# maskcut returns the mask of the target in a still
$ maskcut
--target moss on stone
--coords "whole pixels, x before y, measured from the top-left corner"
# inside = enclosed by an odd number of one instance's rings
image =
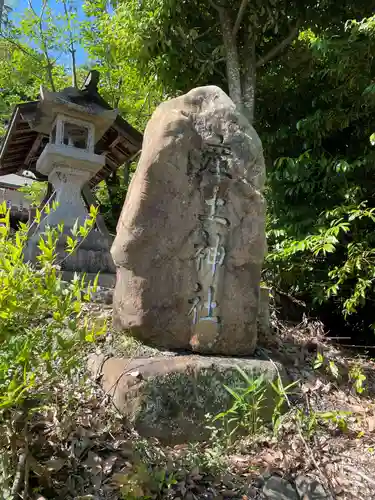
[[[186,436],[190,440],[201,439],[207,436],[205,414],[215,415],[229,408],[232,403],[232,397],[225,388],[224,384],[232,388],[244,387],[246,384],[240,374],[235,367],[221,367],[217,365],[208,368],[194,369],[190,367],[184,372],[176,372],[148,378],[143,384],[142,389],[141,403],[134,416],[134,425],[144,432],[148,429],[147,434],[156,436],[162,439],[173,440],[178,437]],[[248,375],[256,377],[264,375],[266,380],[274,380],[277,375],[276,370],[263,370],[246,367],[246,363],[239,363]],[[263,412],[263,418],[270,419],[274,405],[274,395],[271,388],[267,393],[266,406]]]

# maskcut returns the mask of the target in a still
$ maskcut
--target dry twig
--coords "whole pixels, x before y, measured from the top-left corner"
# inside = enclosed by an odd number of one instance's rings
[[[26,461],[26,453],[22,452],[19,456],[17,467],[12,487],[11,492],[11,499],[14,500],[19,500],[20,496],[19,495],[22,489],[22,487],[24,483],[25,469]]]

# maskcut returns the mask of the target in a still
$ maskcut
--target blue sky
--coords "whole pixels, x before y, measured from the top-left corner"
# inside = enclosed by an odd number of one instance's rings
[[[7,4],[12,7],[13,11],[10,17],[14,19],[21,15],[24,10],[28,7],[28,0],[5,0],[5,4]],[[86,62],[88,58],[83,47],[76,46],[76,55],[78,66]],[[63,5],[55,0],[49,0],[48,4],[54,13],[59,14],[63,14]],[[80,6],[83,2],[74,2],[77,8],[77,14],[78,20],[82,20],[86,19],[82,10]],[[34,9],[38,12],[40,11],[42,0],[32,0],[32,4]],[[65,63],[68,61],[62,60],[60,61]]]

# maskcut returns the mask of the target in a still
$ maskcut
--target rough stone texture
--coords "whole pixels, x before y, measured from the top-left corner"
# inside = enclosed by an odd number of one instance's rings
[[[315,479],[305,476],[301,475],[296,478],[295,483],[297,491],[301,499],[306,500],[333,500],[331,495],[327,493],[321,484]]]
[[[252,126],[241,116],[228,96],[218,87],[209,86],[195,89],[185,95],[162,104],[155,112],[146,129],[140,162],[131,184],[117,228],[117,235],[111,252],[117,267],[117,282],[114,297],[114,325],[148,344],[170,349],[181,348],[207,354],[250,355],[256,346],[259,302],[259,287],[261,268],[266,247],[265,238],[265,202],[261,193],[264,183],[265,172],[261,141]]]
[[[295,489],[288,481],[278,476],[271,476],[266,482],[263,488],[263,492],[267,500],[301,500]]]
[[[165,442],[176,443],[204,439],[208,437],[207,433],[205,415],[209,413],[215,415],[229,407],[232,398],[223,386],[236,387],[244,386],[244,381],[236,369],[236,365],[241,367],[245,372],[256,377],[262,374],[267,381],[274,381],[277,377],[277,370],[271,362],[254,359],[239,359],[193,355],[189,356],[161,357],[132,359],[126,358],[112,358],[106,359],[102,356],[90,356],[89,368],[94,377],[99,379],[104,391],[112,396],[114,404],[130,421],[143,437],[156,437]],[[271,418],[275,395],[271,388],[266,393],[267,399],[264,404],[263,417],[268,420]],[[278,367],[284,379],[284,373],[281,367]]]

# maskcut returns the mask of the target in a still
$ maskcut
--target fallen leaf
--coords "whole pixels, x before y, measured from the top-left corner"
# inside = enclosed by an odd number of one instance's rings
[[[48,471],[57,472],[62,469],[62,468],[66,462],[66,459],[58,458],[56,459],[52,459],[46,462],[45,465],[48,470]]]
[[[88,455],[88,456],[85,462],[84,461],[84,466],[85,466],[91,469],[91,471],[95,474],[99,474],[102,470],[102,460],[99,455],[89,450]]]
[[[115,455],[112,455],[106,459],[102,464],[103,472],[106,475],[110,474],[112,470],[114,465],[118,459],[119,458]]]

